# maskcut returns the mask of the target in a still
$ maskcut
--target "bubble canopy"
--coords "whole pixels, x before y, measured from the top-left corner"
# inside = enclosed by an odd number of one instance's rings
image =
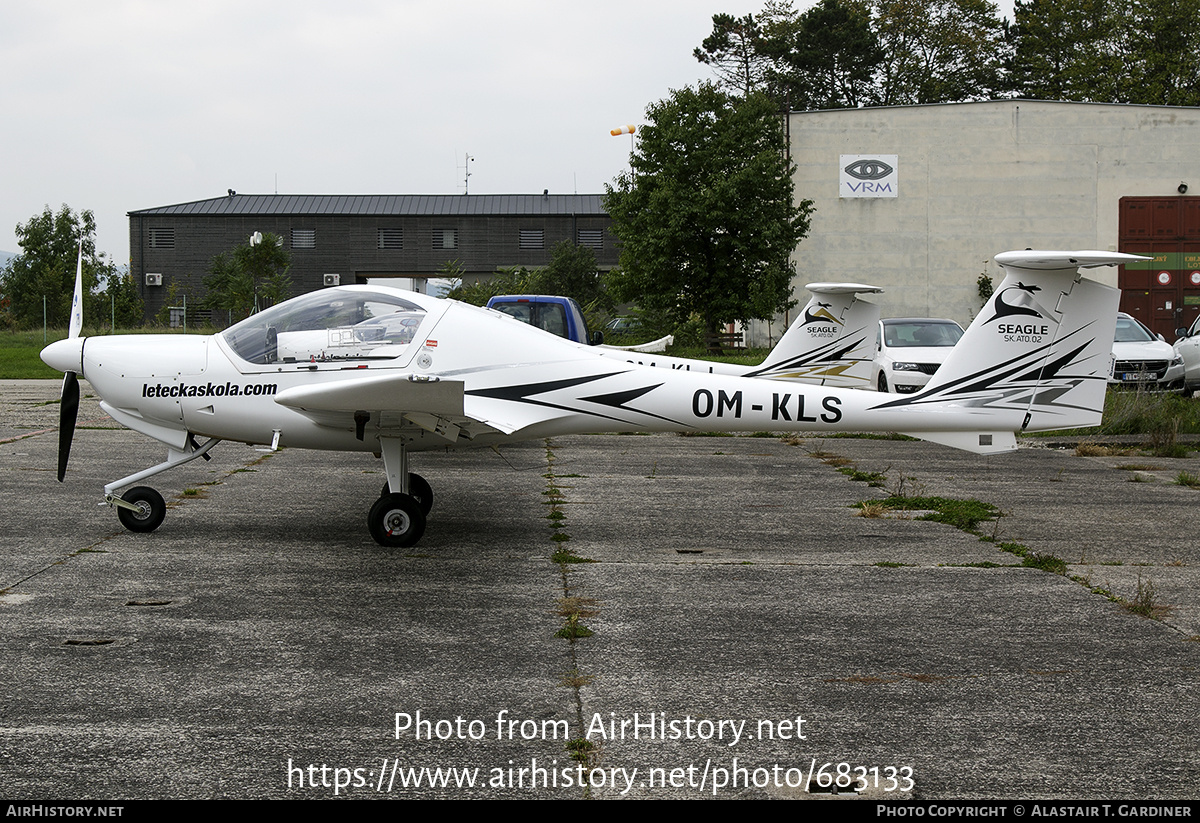
[[[340,289],[326,289],[296,298],[253,315],[224,331],[220,336],[237,357],[250,364],[267,365],[286,363],[393,359],[407,352],[427,316],[426,308],[393,292],[352,287]]]

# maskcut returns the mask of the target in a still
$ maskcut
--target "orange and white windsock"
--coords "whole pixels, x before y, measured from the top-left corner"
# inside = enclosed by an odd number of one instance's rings
[[[613,136],[618,136],[624,134],[628,134],[633,135],[636,131],[636,127],[633,125],[626,125],[619,128],[613,129],[609,132]]]

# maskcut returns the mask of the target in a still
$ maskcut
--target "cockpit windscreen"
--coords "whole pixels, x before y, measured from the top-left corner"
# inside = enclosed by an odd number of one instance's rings
[[[254,364],[264,364],[385,359],[396,358],[407,351],[425,317],[425,311],[419,306],[394,295],[381,292],[322,290],[262,311],[227,329],[221,336],[241,359]]]

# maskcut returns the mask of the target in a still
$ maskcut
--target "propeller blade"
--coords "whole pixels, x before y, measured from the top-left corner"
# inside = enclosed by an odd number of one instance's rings
[[[82,328],[82,264],[83,238],[81,234],[77,264],[77,269],[72,303],[68,337],[75,338],[79,336]]]
[[[64,379],[60,407],[59,448],[58,461],[58,479],[61,483],[64,478],[76,425],[80,396],[80,392],[77,375],[73,372],[66,372]]]

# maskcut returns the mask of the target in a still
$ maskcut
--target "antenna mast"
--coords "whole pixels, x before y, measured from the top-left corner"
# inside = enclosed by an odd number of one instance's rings
[[[475,160],[469,153],[464,153],[464,164],[461,168],[464,170],[464,195],[469,194],[469,179],[471,175],[469,164]]]

